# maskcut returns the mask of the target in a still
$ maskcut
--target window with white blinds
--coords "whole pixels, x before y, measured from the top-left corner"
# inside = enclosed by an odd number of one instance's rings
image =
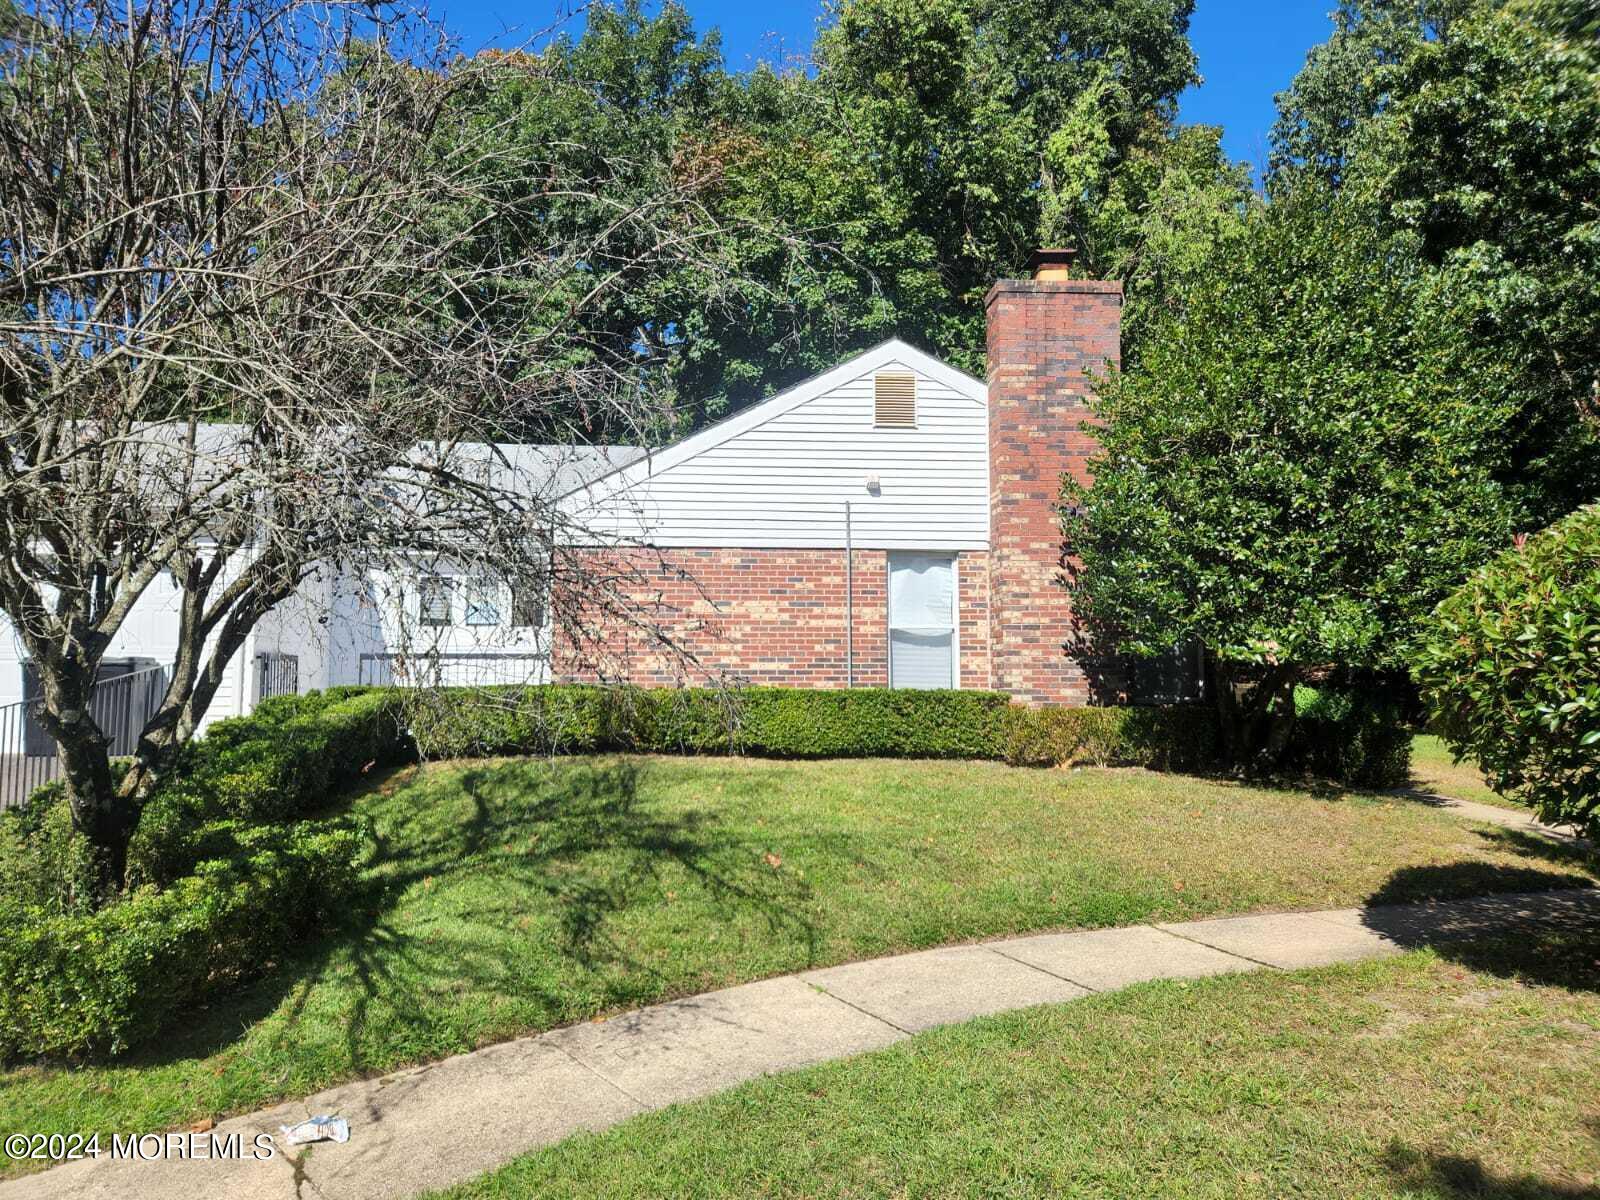
[[[424,626],[433,627],[449,626],[452,621],[452,582],[449,577],[437,574],[428,574],[421,577],[418,584],[419,623]]]
[[[955,688],[955,582],[954,559],[950,556],[899,553],[889,555],[889,576],[890,686],[908,688]]]

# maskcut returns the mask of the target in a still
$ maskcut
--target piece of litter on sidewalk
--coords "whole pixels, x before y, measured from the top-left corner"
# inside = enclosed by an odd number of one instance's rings
[[[347,1142],[349,1138],[349,1127],[346,1118],[327,1115],[319,1115],[292,1126],[280,1126],[288,1145],[300,1145],[325,1140],[341,1143]]]

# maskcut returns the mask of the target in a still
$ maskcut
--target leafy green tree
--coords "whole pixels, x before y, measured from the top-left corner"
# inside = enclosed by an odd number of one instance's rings
[[[1435,278],[1438,308],[1430,318],[1451,328],[1456,361],[1452,372],[1504,390],[1495,401],[1517,409],[1500,463],[1520,528],[1538,528],[1600,494],[1600,442],[1592,419],[1600,385],[1600,84],[1600,40],[1565,36],[1573,18],[1562,5],[1514,4],[1504,8],[1481,7],[1452,25],[1451,36],[1419,47],[1391,76],[1391,103],[1357,136],[1345,187],[1382,229],[1414,234]]]
[[[617,390],[667,386],[667,368],[681,339],[671,298],[685,277],[699,277],[701,304],[715,304],[727,277],[699,262],[691,240],[666,256],[624,215],[662,195],[683,195],[712,222],[708,181],[677,157],[682,129],[708,118],[718,91],[728,86],[716,32],[699,39],[682,7],[670,3],[648,18],[638,0],[618,6],[593,8],[582,37],[559,36],[541,54],[488,52],[472,74],[473,85],[451,99],[456,114],[438,151],[444,159],[469,149],[480,167],[474,183],[485,203],[440,213],[440,220],[466,232],[456,255],[463,266],[523,260],[553,237],[585,249],[556,271],[521,280],[500,272],[484,272],[495,293],[470,292],[462,298],[474,311],[491,313],[511,340],[569,325],[577,312],[584,322],[567,343],[568,363],[575,372],[601,363],[618,372]],[[619,434],[620,414],[628,408],[591,395],[564,415],[570,428],[504,432],[544,440],[600,440]],[[599,190],[544,189],[543,180],[572,177],[602,180]],[[587,302],[600,279],[610,280],[603,305]]]
[[[1418,648],[1413,668],[1436,724],[1458,756],[1476,759],[1501,794],[1536,808],[1546,821],[1574,824],[1592,837],[1600,833],[1600,507],[1590,506],[1574,513],[1484,566],[1439,607]]]
[[[1082,514],[1066,521],[1075,611],[1090,634],[1136,654],[1197,643],[1207,650],[1230,753],[1240,766],[1275,766],[1289,741],[1295,684],[1328,664],[1370,674],[1405,670],[1405,652],[1435,603],[1510,533],[1508,511],[1491,472],[1492,448],[1508,413],[1476,389],[1439,377],[1451,361],[1424,315],[1431,301],[1429,270],[1414,237],[1382,239],[1354,208],[1308,186],[1294,196],[1256,207],[1227,240],[1179,314],[1164,319],[1149,339],[1138,370],[1105,380],[1093,410],[1103,427],[1092,487],[1068,482],[1065,499]]]
[[[996,277],[1019,272],[1032,248],[1060,239],[1079,247],[1085,271],[1128,278],[1130,350],[1136,353],[1146,301],[1166,294],[1204,262],[1211,238],[1248,195],[1248,180],[1221,155],[1216,130],[1178,130],[1175,97],[1196,76],[1186,31],[1193,0],[1026,0],[843,0],[815,49],[815,68],[726,73],[714,34],[698,38],[684,9],[669,3],[653,16],[629,0],[593,11],[582,37],[559,41],[534,61],[507,61],[503,82],[481,91],[474,139],[562,157],[576,152],[617,182],[607,195],[655,194],[662,184],[693,180],[739,269],[702,269],[682,261],[665,275],[621,244],[608,248],[607,265],[640,275],[605,323],[590,332],[597,345],[634,347],[638,371],[666,380],[673,390],[674,433],[721,416],[888,336],[901,335],[974,371],[983,370],[983,295]],[[607,215],[574,201],[522,221],[484,223],[479,244],[485,256],[536,238],[548,223],[604,228]],[[529,321],[559,320],[568,295],[530,296]],[[582,289],[590,264],[574,264],[573,290]]]
[[[1304,65],[1286,90],[1277,96],[1278,117],[1271,133],[1270,171],[1275,177],[1307,171],[1331,186],[1341,181],[1351,150],[1351,143],[1363,126],[1382,110],[1391,97],[1396,68],[1429,43],[1447,40],[1456,21],[1469,9],[1474,0],[1343,0],[1331,15],[1335,28],[1327,40],[1309,50]]]
[[[818,45],[819,84],[840,119],[832,137],[850,160],[866,165],[881,202],[871,214],[862,250],[888,248],[895,259],[874,273],[894,311],[894,329],[975,372],[983,370],[983,296],[996,277],[1018,272],[1034,247],[1064,241],[1079,249],[1082,268],[1091,275],[1126,275],[1132,296],[1127,334],[1136,357],[1145,295],[1167,281],[1184,248],[1204,244],[1217,221],[1237,210],[1248,190],[1247,176],[1224,160],[1215,133],[1176,129],[1177,94],[1198,78],[1187,32],[1192,0],[1080,0],[1070,4],[980,0],[848,0]]]
[[[1123,364],[1136,370],[1151,330],[1162,316],[1178,313],[1192,287],[1213,270],[1216,251],[1243,217],[1252,196],[1248,167],[1227,161],[1221,147],[1221,128],[1208,126],[1172,127],[1152,119],[1141,138],[1128,147],[1113,168],[1096,161],[1106,143],[1095,106],[1089,104],[1055,132],[1047,143],[1042,244],[1065,244],[1078,248],[1091,275],[1124,282]]]
[[[1537,528],[1600,493],[1600,444],[1592,420],[1600,377],[1600,227],[1593,197],[1600,194],[1600,11],[1594,0],[1426,0],[1422,4],[1356,0],[1335,12],[1335,29],[1280,98],[1269,191],[1278,196],[1307,183],[1340,187],[1385,235],[1414,234],[1434,276],[1431,321],[1453,330],[1454,374],[1504,389],[1497,401],[1518,407],[1497,460],[1521,528]]]

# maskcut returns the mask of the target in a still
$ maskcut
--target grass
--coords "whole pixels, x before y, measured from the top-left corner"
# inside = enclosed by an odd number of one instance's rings
[[[169,1128],[310,1093],[339,1080],[381,1072],[612,1011],[798,969],[1010,932],[1589,884],[1595,875],[1572,853],[1396,798],[1267,790],[1136,771],[1033,771],[983,763],[868,761],[791,764],[744,760],[618,759],[455,763],[398,773],[351,803],[371,824],[377,846],[365,898],[340,926],[245,990],[198,1012],[152,1049],[113,1061],[19,1067],[0,1074],[0,1130],[133,1132]]]
[[[1412,739],[1412,768],[1413,786],[1421,790],[1458,799],[1482,803],[1518,811],[1531,816],[1531,811],[1501,796],[1489,787],[1481,770],[1471,760],[1456,764],[1444,740],[1432,734],[1419,734]]]
[[[1600,1195],[1600,973],[1595,940],[1476,949],[1469,964],[1451,963],[1430,950],[1355,966],[1155,984],[941,1029],[870,1055],[761,1080],[713,1097],[636,1118],[602,1135],[580,1135],[445,1194],[455,1200],[535,1197],[1104,1197],[1255,1197],[1591,1199]]]

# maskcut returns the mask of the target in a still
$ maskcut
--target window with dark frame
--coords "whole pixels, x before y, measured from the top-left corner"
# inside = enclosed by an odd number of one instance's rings
[[[418,617],[421,625],[427,627],[442,627],[451,625],[452,595],[451,579],[446,576],[435,574],[421,576],[418,585],[419,608]]]
[[[537,580],[527,580],[514,583],[512,589],[511,615],[513,627],[537,629],[542,628],[545,622],[545,609],[543,588]]]

